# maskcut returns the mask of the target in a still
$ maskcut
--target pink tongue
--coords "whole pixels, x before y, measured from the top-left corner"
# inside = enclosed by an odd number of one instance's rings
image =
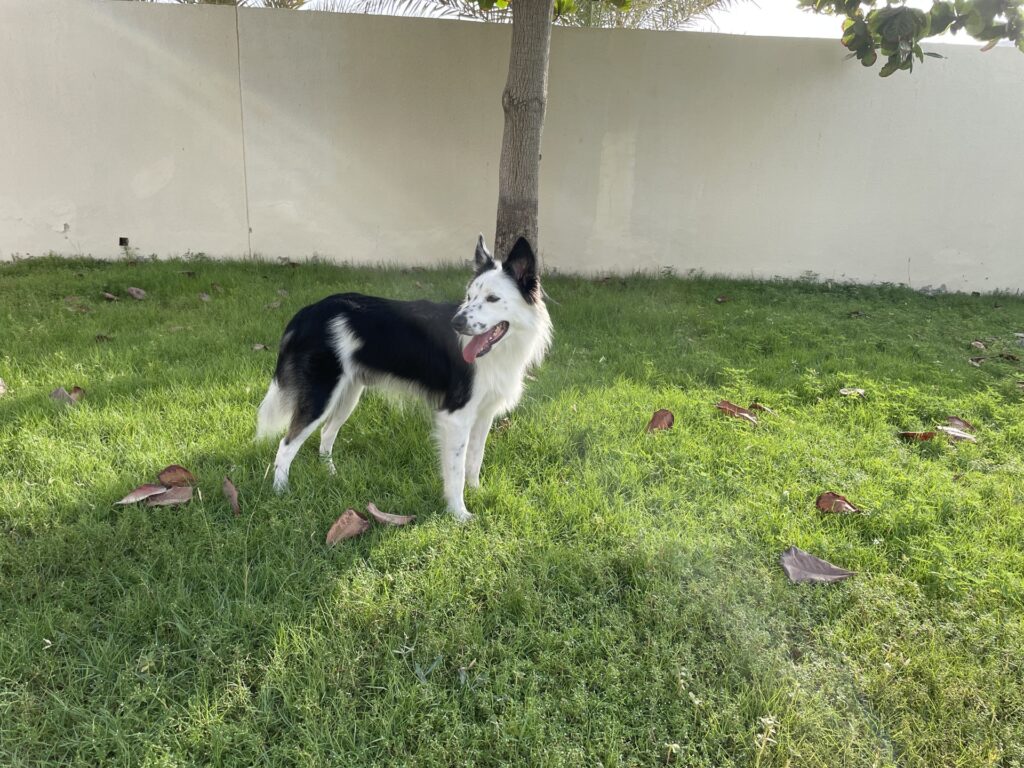
[[[490,335],[490,330],[481,334],[474,336],[464,348],[463,353],[464,360],[468,363],[474,362],[480,352],[485,346]]]

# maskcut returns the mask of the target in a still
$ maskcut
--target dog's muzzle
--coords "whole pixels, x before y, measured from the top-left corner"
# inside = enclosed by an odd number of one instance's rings
[[[468,335],[468,322],[466,318],[462,313],[458,313],[453,318],[451,323],[454,330],[459,333],[464,335]]]

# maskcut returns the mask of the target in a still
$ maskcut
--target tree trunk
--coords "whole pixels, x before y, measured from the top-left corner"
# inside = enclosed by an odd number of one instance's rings
[[[513,23],[508,77],[502,97],[504,116],[504,129],[499,168],[499,192],[494,253],[496,258],[504,259],[518,238],[525,237],[537,253],[538,241],[538,193],[541,138],[546,106],[549,56],[553,9],[553,0],[511,0]]]

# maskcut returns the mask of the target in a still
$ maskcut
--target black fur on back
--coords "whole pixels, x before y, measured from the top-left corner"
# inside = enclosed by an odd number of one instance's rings
[[[366,384],[376,378],[389,376],[420,388],[437,408],[451,412],[464,407],[471,397],[473,368],[464,361],[458,337],[450,325],[459,305],[426,301],[398,301],[351,293],[330,296],[299,311],[289,323],[283,336],[275,374],[279,386],[297,399],[293,423],[309,424],[322,414],[342,373],[342,363],[335,351],[334,320],[343,318],[356,344],[351,356]]]

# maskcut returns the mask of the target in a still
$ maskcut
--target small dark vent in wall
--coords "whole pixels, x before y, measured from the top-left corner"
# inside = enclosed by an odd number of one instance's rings
[[[129,238],[121,235],[118,239],[118,243],[119,247],[129,247]]]

